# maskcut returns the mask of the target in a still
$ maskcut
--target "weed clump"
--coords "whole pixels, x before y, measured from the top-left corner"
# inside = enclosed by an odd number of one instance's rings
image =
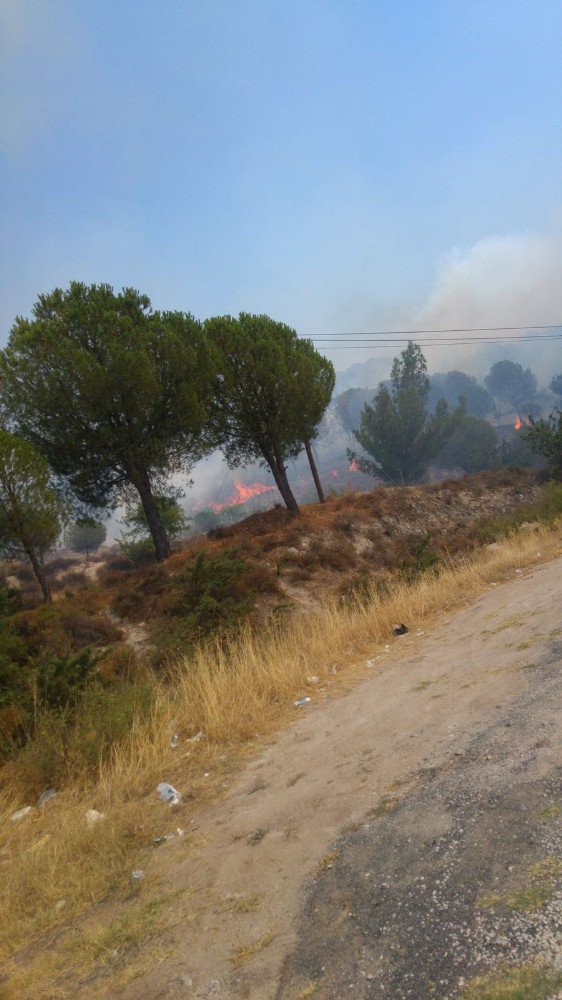
[[[477,540],[481,543],[491,543],[504,538],[509,537],[523,525],[537,523],[552,526],[562,514],[562,483],[548,482],[544,487],[539,497],[533,502],[519,505],[512,511],[504,515],[487,519],[478,524],[475,532]]]
[[[278,586],[269,567],[248,560],[237,547],[212,555],[201,552],[175,576],[169,580],[159,602],[158,612],[163,616],[157,628],[157,637],[160,648],[170,652],[183,650],[216,635],[231,636],[255,613],[257,597],[265,592],[277,593]]]

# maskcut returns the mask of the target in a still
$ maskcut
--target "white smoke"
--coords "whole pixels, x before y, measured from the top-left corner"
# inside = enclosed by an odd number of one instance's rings
[[[427,301],[415,314],[413,326],[430,329],[506,326],[525,326],[530,330],[543,324],[562,323],[562,238],[530,235],[484,238],[466,251],[454,250],[442,261],[435,286]],[[497,344],[491,352],[480,346],[427,350],[432,370],[455,367],[482,373],[488,369],[491,353],[493,358],[509,356],[531,365],[541,380],[548,379],[558,358],[558,367],[562,367],[562,340],[549,344],[542,339],[522,347],[515,340],[510,344]]]

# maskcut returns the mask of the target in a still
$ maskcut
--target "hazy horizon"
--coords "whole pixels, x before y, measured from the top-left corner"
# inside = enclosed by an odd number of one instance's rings
[[[37,294],[74,280],[135,287],[149,295],[155,308],[185,309],[200,317],[243,310],[265,312],[294,326],[302,336],[369,330],[562,323],[562,214],[560,202],[562,7],[554,3],[447,2],[438,5],[328,0],[276,5],[228,0],[170,5],[101,0],[96,6],[68,0],[5,0],[0,9],[3,90],[2,233],[5,250],[0,272],[0,343],[4,343],[16,314],[28,315]],[[428,348],[431,369],[479,366],[478,349]],[[319,344],[340,370],[380,352]],[[536,368],[550,368],[556,347],[536,341]]]

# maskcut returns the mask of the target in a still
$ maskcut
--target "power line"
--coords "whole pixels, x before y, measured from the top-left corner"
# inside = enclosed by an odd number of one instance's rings
[[[540,335],[525,337],[512,336],[502,337],[490,337],[432,338],[423,342],[428,343],[447,344],[462,343],[484,343],[509,342],[516,341],[525,342],[539,340],[556,340],[562,338],[562,334],[552,334],[550,335]],[[405,343],[407,338],[402,338],[382,339],[374,341],[368,341],[352,339],[348,339],[336,336],[326,336],[313,339],[315,343],[363,343],[386,344]]]
[[[339,337],[370,336],[379,336],[388,337],[392,336],[409,337],[416,335],[465,333],[485,333],[559,329],[562,328],[562,323],[544,325],[506,326],[493,326],[477,328],[451,328],[402,330],[362,331],[344,331],[333,334],[321,334],[315,336],[335,336]],[[313,335],[312,339],[317,339]]]
[[[499,340],[503,341],[516,340],[524,341],[538,339],[556,339],[562,336],[562,334],[530,334],[526,336],[508,334],[504,336],[492,336],[478,337],[474,336],[452,337],[445,337],[431,338],[437,342],[475,341],[494,341]],[[354,339],[359,338],[360,335],[324,334],[314,338],[316,340],[336,340],[347,341],[348,336]],[[397,337],[391,338],[389,337],[377,342],[390,343],[399,342],[403,342],[408,338],[404,337]],[[363,336],[374,336],[366,334]]]
[[[463,337],[451,338],[447,337],[416,340],[417,345],[423,347],[442,346],[474,346],[478,344],[486,345],[503,343],[507,344],[516,342],[523,343],[538,341],[553,341],[562,339],[562,334],[518,336],[494,337]],[[326,336],[313,339],[315,344],[321,344],[326,347],[330,346],[334,349],[347,349],[382,348],[404,343],[411,338],[400,338],[369,340],[348,339],[339,335]]]
[[[379,341],[356,343],[339,342],[324,343],[324,349],[339,350],[388,350],[392,344],[402,344],[407,341],[398,341],[384,342]],[[447,347],[459,347],[463,346],[474,347],[480,344],[487,346],[494,344],[513,343],[512,341],[508,342],[498,339],[493,340],[484,340],[470,341],[456,340],[452,341],[442,340],[437,340],[425,342],[421,340],[416,340],[416,344],[420,347],[429,349]],[[550,340],[555,340],[562,339],[562,334],[561,337],[552,337],[546,339]]]

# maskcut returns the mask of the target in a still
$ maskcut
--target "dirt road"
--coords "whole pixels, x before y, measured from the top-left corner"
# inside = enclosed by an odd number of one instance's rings
[[[177,923],[158,944],[159,955],[146,974],[112,996],[128,1000],[166,998],[293,998],[304,997],[443,998],[460,996],[466,980],[504,962],[522,964],[540,956],[550,968],[560,967],[560,894],[555,890],[560,876],[559,813],[560,664],[562,657],[562,558],[489,591],[472,606],[452,616],[429,635],[416,635],[415,626],[372,666],[369,677],[343,696],[302,710],[298,722],[245,768],[227,798],[197,817],[198,849],[187,854],[176,841],[158,850],[151,875],[163,893],[183,889]]]

